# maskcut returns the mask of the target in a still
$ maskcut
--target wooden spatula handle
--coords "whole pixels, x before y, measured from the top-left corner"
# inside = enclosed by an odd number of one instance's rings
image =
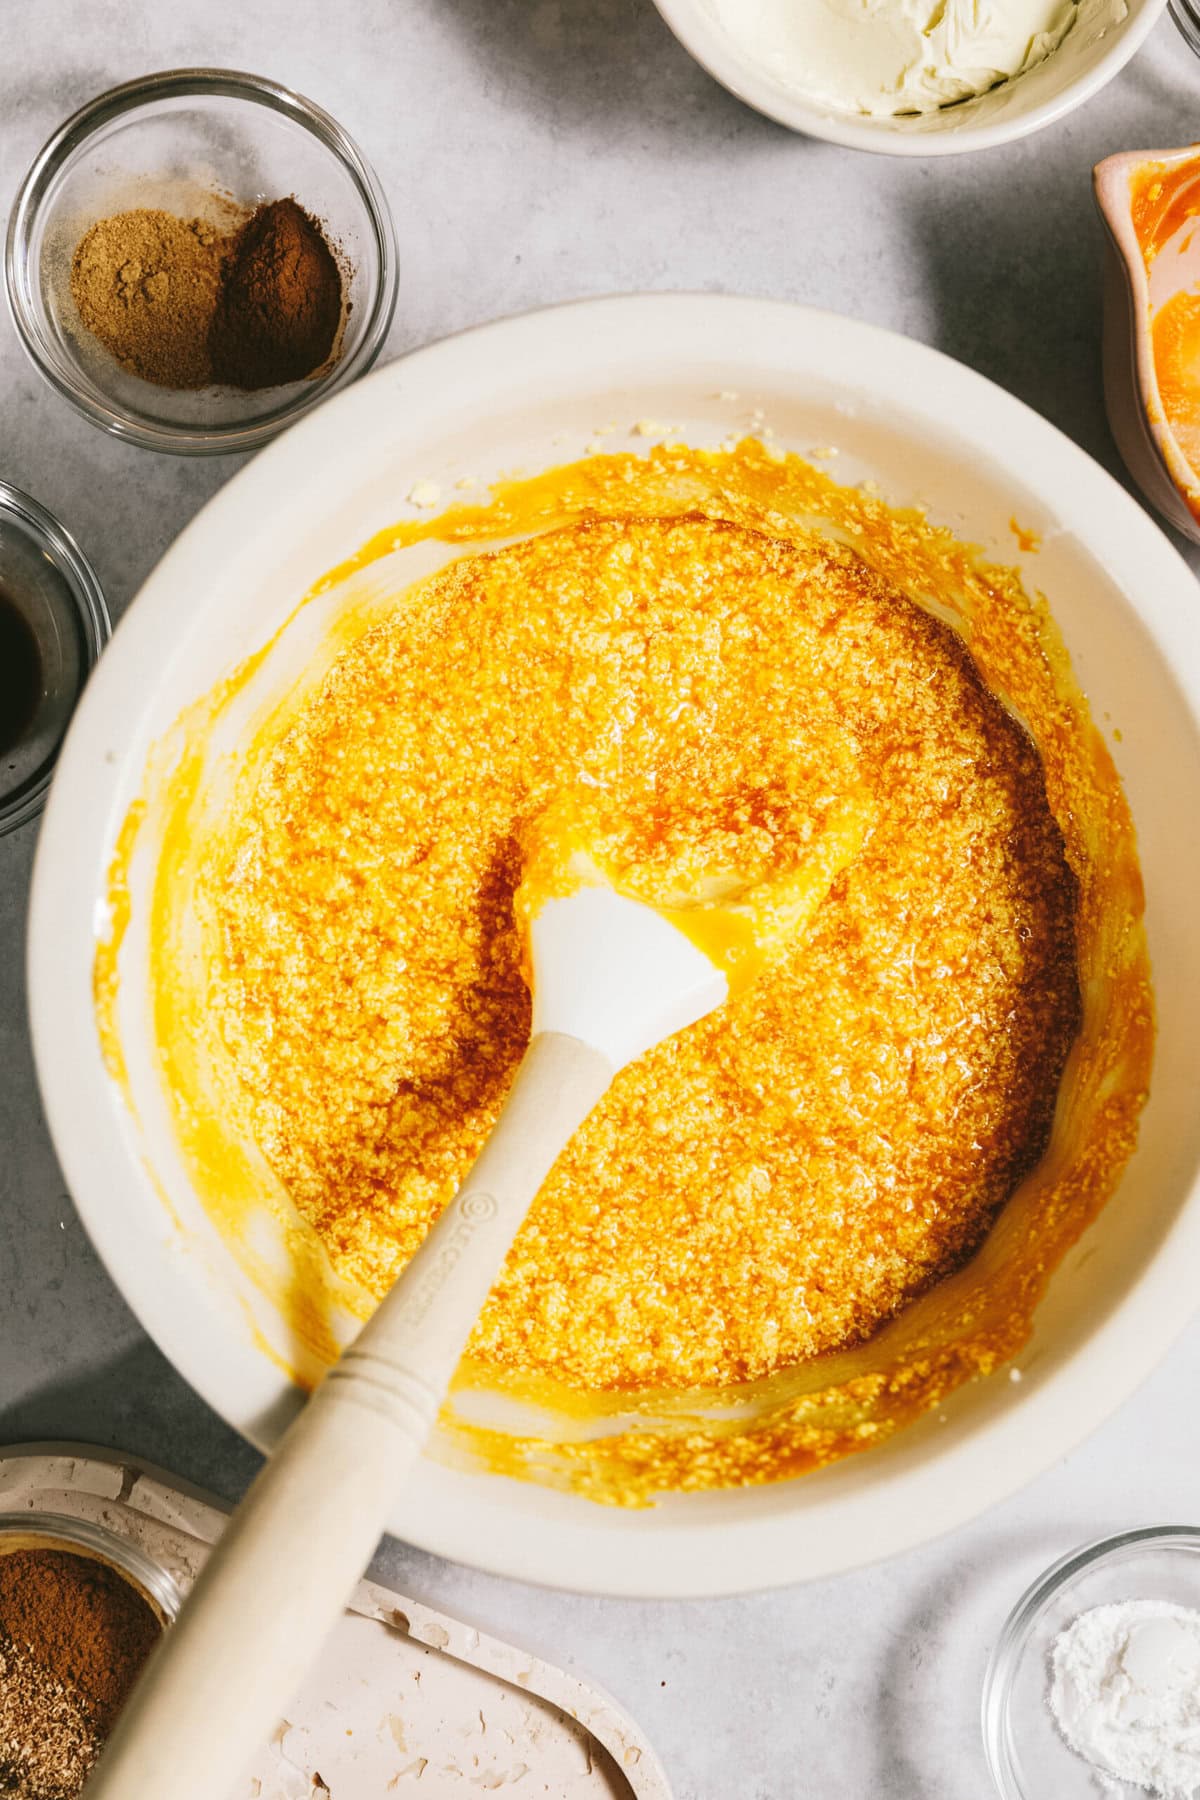
[[[229,1792],[245,1764],[285,1707],[369,1560],[406,1476],[421,1453],[468,1337],[526,1212],[559,1152],[611,1082],[613,1069],[599,1053],[573,1036],[547,1032],[532,1039],[500,1118],[470,1175],[373,1318],[322,1381],[235,1512],[179,1617],[150,1661],[86,1790],[87,1800],[218,1800]]]

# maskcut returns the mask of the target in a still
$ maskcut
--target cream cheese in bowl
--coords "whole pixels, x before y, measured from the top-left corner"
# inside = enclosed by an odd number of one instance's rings
[[[1096,38],[1126,17],[1126,0],[704,0],[712,17],[767,73],[809,99],[842,111],[877,116],[928,112],[977,96],[1035,66],[1060,47],[1068,33]]]

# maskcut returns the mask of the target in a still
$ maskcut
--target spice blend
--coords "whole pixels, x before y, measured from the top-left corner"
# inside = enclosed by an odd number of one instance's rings
[[[146,1600],[115,1570],[100,1561],[70,1551],[36,1547],[0,1554],[0,1795],[20,1796],[20,1800],[72,1800],[79,1794],[138,1673],[161,1634],[161,1623]]]
[[[317,371],[334,353],[344,307],[342,272],[320,225],[293,197],[262,203],[249,217],[232,211],[228,227],[197,217],[186,219],[158,209],[134,209],[99,220],[81,237],[71,264],[71,290],[82,324],[126,370],[156,385],[185,391],[221,384],[251,391],[297,381]]]

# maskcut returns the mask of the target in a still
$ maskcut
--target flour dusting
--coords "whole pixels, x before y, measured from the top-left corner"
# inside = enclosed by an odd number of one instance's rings
[[[1058,1635],[1051,1650],[1050,1706],[1066,1743],[1100,1772],[1107,1790],[1116,1793],[1118,1782],[1133,1784],[1165,1800],[1195,1800],[1200,1784],[1200,1611],[1165,1602],[1136,1600],[1086,1610]]]

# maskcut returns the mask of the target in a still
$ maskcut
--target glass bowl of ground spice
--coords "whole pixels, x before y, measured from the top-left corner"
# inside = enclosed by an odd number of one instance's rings
[[[29,1800],[76,1800],[145,1661],[180,1608],[181,1598],[172,1577],[131,1542],[91,1521],[43,1513],[0,1514],[0,1792]]]
[[[225,453],[253,449],[371,366],[383,343],[394,311],[397,276],[394,229],[380,185],[362,153],[336,122],[313,103],[270,81],[237,72],[191,69],[154,75],[104,93],[66,122],[38,155],[13,206],[6,248],[6,286],[15,323],[29,356],[54,387],[95,423],[130,442],[175,453]]]

